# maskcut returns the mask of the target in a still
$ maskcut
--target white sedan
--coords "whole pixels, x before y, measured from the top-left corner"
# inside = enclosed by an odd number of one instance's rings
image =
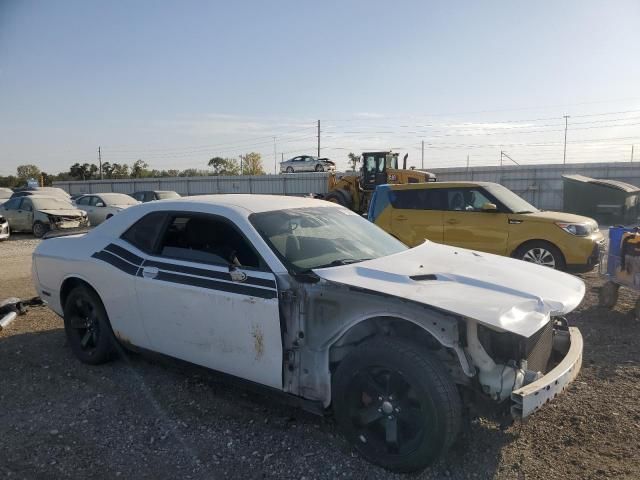
[[[91,225],[95,226],[110,218],[122,210],[131,206],[141,203],[128,195],[120,193],[102,193],[98,194],[91,194],[78,197],[75,201],[77,208],[87,212]]]
[[[44,240],[34,251],[33,276],[37,292],[63,320],[70,348],[83,363],[100,364],[128,345],[155,351],[226,373],[275,390],[320,413],[332,409],[344,435],[366,459],[398,472],[422,469],[444,453],[458,435],[464,399],[483,397],[500,412],[510,405],[513,417],[525,418],[561,392],[580,372],[583,337],[561,317],[580,303],[586,290],[582,281],[567,274],[512,259],[427,242],[411,249],[349,210],[329,202],[302,198],[255,195],[215,195],[147,203],[124,211],[88,233]]]

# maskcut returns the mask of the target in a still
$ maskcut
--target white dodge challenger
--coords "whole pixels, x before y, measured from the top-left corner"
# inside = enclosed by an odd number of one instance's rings
[[[581,303],[585,290],[583,281],[561,272],[512,259],[427,242],[411,249],[348,209],[322,200],[262,195],[214,195],[153,202],[131,207],[88,233],[47,239],[34,251],[33,277],[38,293],[63,320],[70,347],[79,360],[92,364],[104,363],[123,347],[154,351],[214,369],[274,389],[310,410],[332,411],[342,432],[364,457],[393,471],[414,471],[425,467],[446,451],[458,434],[464,405],[482,399],[517,418],[525,418],[563,390],[580,371],[583,345],[581,334],[561,317]]]

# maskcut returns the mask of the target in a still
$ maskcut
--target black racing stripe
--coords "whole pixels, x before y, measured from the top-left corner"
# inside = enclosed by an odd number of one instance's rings
[[[243,295],[248,295],[267,299],[276,298],[277,294],[276,290],[268,290],[254,287],[244,284],[220,282],[213,280],[182,275],[164,272],[160,271],[154,279],[173,283],[177,283],[185,285],[193,286]]]
[[[199,268],[161,262],[150,260],[146,260],[143,266],[148,266],[155,267],[162,270],[167,270],[173,272],[182,273],[223,280],[232,281],[230,274],[226,272],[215,271]],[[247,279],[241,284],[248,285],[261,286],[276,289],[276,282],[273,280],[247,276]]]
[[[131,275],[136,275],[139,267],[132,265],[111,253],[104,251],[97,252],[92,255],[93,258],[96,258],[110,264],[115,267],[122,271]]]
[[[115,244],[111,244],[107,245],[104,250],[112,253],[134,264],[139,266],[143,262],[142,258]]]

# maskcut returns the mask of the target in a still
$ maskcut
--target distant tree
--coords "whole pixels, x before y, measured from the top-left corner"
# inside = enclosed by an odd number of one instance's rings
[[[149,176],[148,165],[147,163],[140,159],[138,159],[131,168],[131,178],[141,178],[147,176]]]
[[[108,162],[103,162],[102,167],[103,176],[107,178],[107,179],[111,179],[112,177],[114,168],[112,164]]]
[[[32,178],[38,180],[39,180],[40,170],[36,165],[28,164],[23,165],[19,165],[16,170],[17,172],[17,177],[21,180],[25,181]]]
[[[260,154],[255,152],[251,152],[241,157],[242,159],[241,163],[242,165],[242,175],[264,175],[266,171],[264,171]]]
[[[125,164],[114,163],[113,165],[112,178],[127,178],[129,175],[129,165]]]
[[[355,154],[351,152],[352,153],[348,153],[349,163],[354,171],[356,170],[357,165],[360,161],[360,156]]]
[[[0,187],[11,188],[17,187],[19,184],[19,180],[16,176],[10,175],[8,176],[0,176]]]
[[[167,170],[167,176],[172,177],[177,177],[179,174],[179,170],[174,169],[171,169]]]
[[[69,173],[71,177],[77,180],[86,180],[90,179],[91,175],[91,168],[90,164],[86,163],[82,164],[76,163],[70,167]],[[97,166],[96,169],[97,171]]]
[[[214,157],[209,160],[208,165],[214,169],[213,175],[240,175],[240,167],[238,162],[234,159],[218,157]]]

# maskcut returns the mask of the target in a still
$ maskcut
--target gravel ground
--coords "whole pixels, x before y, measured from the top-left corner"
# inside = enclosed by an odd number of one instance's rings
[[[46,308],[34,308],[0,333],[0,475],[9,478],[292,478],[400,478],[362,460],[340,439],[333,422],[280,404],[272,398],[245,390],[208,370],[161,357],[133,355],[100,367],[85,366],[74,359],[64,337],[61,320]],[[637,295],[624,290],[614,311],[597,309],[596,274],[585,275],[589,291],[582,305],[570,316],[571,323],[581,327],[586,345],[582,372],[567,392],[522,424],[516,424],[502,432],[492,420],[474,419],[465,435],[438,465],[410,478],[425,479],[563,479],[640,478],[640,326],[631,313]],[[0,244],[0,300],[9,296],[28,297],[35,294],[30,279],[31,252],[38,242],[25,235]]]

